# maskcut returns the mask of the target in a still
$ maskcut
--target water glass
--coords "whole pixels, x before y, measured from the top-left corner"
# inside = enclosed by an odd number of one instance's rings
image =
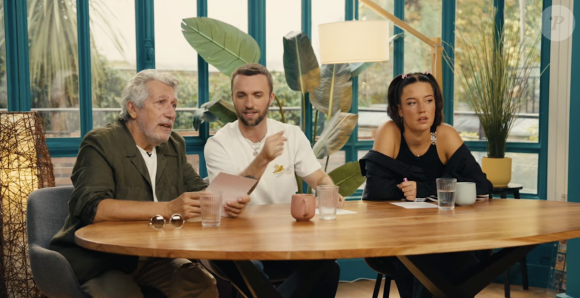
[[[222,192],[205,192],[200,195],[201,216],[202,222],[202,227],[215,227],[219,226],[221,222],[222,202]]]
[[[316,190],[316,192],[318,199],[319,215],[320,219],[327,220],[334,220],[336,217],[336,213],[338,202],[338,191],[339,187],[332,185],[319,185]]]
[[[436,180],[438,200],[439,210],[450,210],[454,209],[455,203],[456,187],[457,179],[453,178],[438,178]]]

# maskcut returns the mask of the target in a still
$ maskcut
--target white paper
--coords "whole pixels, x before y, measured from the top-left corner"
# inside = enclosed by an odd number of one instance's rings
[[[411,209],[430,208],[438,208],[438,205],[430,203],[424,202],[401,202],[393,203],[395,202],[391,203],[391,204],[402,207],[407,209]]]
[[[353,214],[357,213],[357,212],[341,209],[337,208],[336,214],[338,215]],[[320,209],[316,208],[315,214],[319,215],[319,210]]]
[[[222,192],[222,200],[224,204],[229,201],[236,201],[238,198],[249,194],[253,187],[257,184],[257,180],[245,177],[220,172],[210,184],[207,189],[207,191],[211,191]]]

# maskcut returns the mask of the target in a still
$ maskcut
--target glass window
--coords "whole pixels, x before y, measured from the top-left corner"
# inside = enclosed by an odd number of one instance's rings
[[[390,49],[390,61],[378,62],[374,63],[359,75],[358,84],[358,102],[359,106],[358,133],[358,140],[365,140],[374,139],[374,135],[379,125],[384,122],[391,120],[386,113],[387,99],[387,92],[389,84],[393,77],[393,59],[394,51],[392,43]],[[359,20],[383,20],[385,19],[374,12],[374,11],[364,5],[360,4],[359,9]],[[394,0],[374,1],[387,11],[393,13],[394,9]],[[392,35],[394,30],[390,30]]]
[[[533,70],[528,79],[527,85],[529,89],[528,95],[523,105],[520,110],[520,114],[508,138],[509,141],[533,142],[538,142],[539,122],[539,115],[540,89],[539,91],[540,81],[541,39],[537,38],[541,36],[542,0],[529,0],[524,2],[517,0],[506,0],[505,13],[505,26],[506,30],[519,32],[520,37],[527,38],[530,43],[534,43],[535,52],[532,58]]]
[[[320,55],[319,48],[320,50],[319,41],[318,26],[327,23],[340,22],[345,20],[345,0],[318,0],[312,1],[311,8],[312,8],[311,33],[311,39],[313,47],[314,52],[319,59]]]
[[[191,164],[196,173],[199,173],[199,155],[197,154],[190,154],[185,157],[187,157],[187,161]]]
[[[76,157],[62,157],[60,158],[51,158],[53,166],[55,179],[55,186],[63,186],[72,185],[71,176],[74,165],[76,161]]]
[[[170,5],[163,1],[155,1],[155,38],[156,68],[162,70],[172,73],[180,82],[179,91],[177,95],[178,100],[177,115],[175,123],[175,131],[184,136],[196,136],[199,134],[192,128],[192,120],[193,114],[198,106],[198,84],[197,61],[197,53],[186,40],[183,35],[181,29],[181,25],[182,19],[189,18],[197,16],[197,6],[196,1],[186,0],[173,1]]]
[[[28,1],[28,24],[30,64],[31,104],[33,110],[38,110],[43,118],[43,124],[47,137],[80,137],[79,99],[78,78],[78,51],[76,13],[76,1],[53,1]]]
[[[128,81],[136,72],[135,2],[130,0],[90,0],[90,7],[91,57],[91,68],[93,95],[92,105],[93,111],[93,128],[102,127],[117,120],[121,107],[122,91]]]
[[[301,97],[300,92],[291,90],[287,85],[284,73],[283,56],[284,50],[282,41],[284,36],[293,31],[301,31],[301,5],[299,1],[278,1],[276,2],[269,2],[266,6],[266,52],[267,66],[272,75],[274,83],[274,92],[280,101],[285,113],[286,122],[295,125],[300,125],[300,117]],[[268,117],[281,121],[278,103],[274,102]]]
[[[539,127],[539,96],[541,40],[537,38],[536,52],[532,60],[535,65],[528,80],[529,95],[524,103],[508,137],[509,142],[537,142]],[[506,0],[505,13],[505,28],[510,31],[523,33],[530,41],[535,41],[541,30],[542,0],[532,0],[526,1],[524,10],[520,10],[519,0]],[[460,86],[457,77],[455,81],[454,108],[454,126],[464,140],[486,140],[479,121],[466,99],[465,92]],[[469,35],[478,33],[477,23],[472,20],[482,15],[488,15],[492,13],[492,1],[486,6],[467,0],[457,0],[457,29],[467,38],[473,38]],[[465,59],[460,55],[463,45],[460,38],[456,38],[456,64],[461,63]],[[524,22],[521,22],[521,15],[524,15]]]
[[[418,1],[406,1],[405,6],[405,22],[417,30],[424,35],[430,38],[441,37],[441,25],[442,7],[441,0],[420,0]],[[423,72],[428,71],[432,72],[431,47],[411,34],[405,33],[405,54],[404,73],[417,72]]]
[[[7,111],[7,99],[6,64],[6,57],[5,42],[0,43],[0,111]],[[0,16],[0,41],[5,41],[4,13],[2,13]]]
[[[538,168],[538,154],[518,153],[506,153],[506,157],[512,158],[512,178],[510,182],[520,184],[524,187],[519,193],[524,193],[537,194]],[[486,156],[486,152],[472,152],[477,161],[481,164],[482,157]]]
[[[240,29],[242,31],[248,33],[248,0],[208,0],[208,17],[222,21]],[[209,65],[209,100],[211,101],[221,99],[231,102],[231,95],[230,79],[229,75],[223,74],[213,67],[214,66]],[[218,121],[210,124],[210,134],[214,134],[216,130],[220,128],[225,124]]]

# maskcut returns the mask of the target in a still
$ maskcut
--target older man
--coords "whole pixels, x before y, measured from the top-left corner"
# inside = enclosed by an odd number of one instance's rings
[[[220,172],[256,178],[259,182],[251,194],[252,200],[249,204],[282,204],[291,202],[291,197],[297,190],[295,175],[299,176],[313,188],[322,185],[334,185],[332,179],[323,171],[314,154],[308,140],[299,127],[279,122],[267,117],[268,109],[274,99],[272,75],[264,66],[257,64],[247,64],[235,70],[231,77],[232,100],[239,119],[226,125],[208,140],[204,150],[210,181]],[[315,261],[253,261],[270,279],[288,278],[277,289],[288,297],[334,297],[337,289],[340,269],[335,260],[319,260]],[[244,292],[244,286],[232,265],[225,261],[203,262],[213,270],[217,271],[216,266]],[[233,201],[226,204],[242,203]],[[340,204],[344,203],[341,196]]]
[[[170,75],[151,70],[143,70],[133,77],[124,89],[122,111],[117,122],[89,132],[82,141],[71,178],[74,186],[73,194],[69,204],[70,213],[63,227],[51,241],[51,248],[61,253],[70,263],[84,290],[93,297],[142,297],[140,287],[145,286],[155,288],[169,297],[218,297],[215,278],[201,266],[186,259],[142,258],[96,252],[78,247],[74,241],[74,234],[76,230],[92,223],[114,220],[148,220],[158,214],[167,219],[174,214],[180,214],[185,220],[200,215],[199,192],[207,186],[186,160],[184,139],[172,130],[176,115],[178,81]],[[231,216],[236,216],[244,208],[235,204],[225,211]]]

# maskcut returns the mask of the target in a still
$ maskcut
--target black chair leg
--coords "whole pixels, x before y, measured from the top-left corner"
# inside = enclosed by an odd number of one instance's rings
[[[389,298],[390,290],[391,283],[392,279],[391,277],[386,275],[385,278],[385,283],[384,287],[383,298]]]
[[[505,296],[506,298],[510,298],[510,284],[509,271],[509,267],[508,269],[504,275],[504,286]]]
[[[521,271],[523,288],[524,290],[528,290],[529,288],[527,270],[527,263],[525,255],[520,261]]]
[[[376,280],[374,289],[372,298],[378,298],[378,295],[380,288],[382,280],[383,274],[379,273]]]

